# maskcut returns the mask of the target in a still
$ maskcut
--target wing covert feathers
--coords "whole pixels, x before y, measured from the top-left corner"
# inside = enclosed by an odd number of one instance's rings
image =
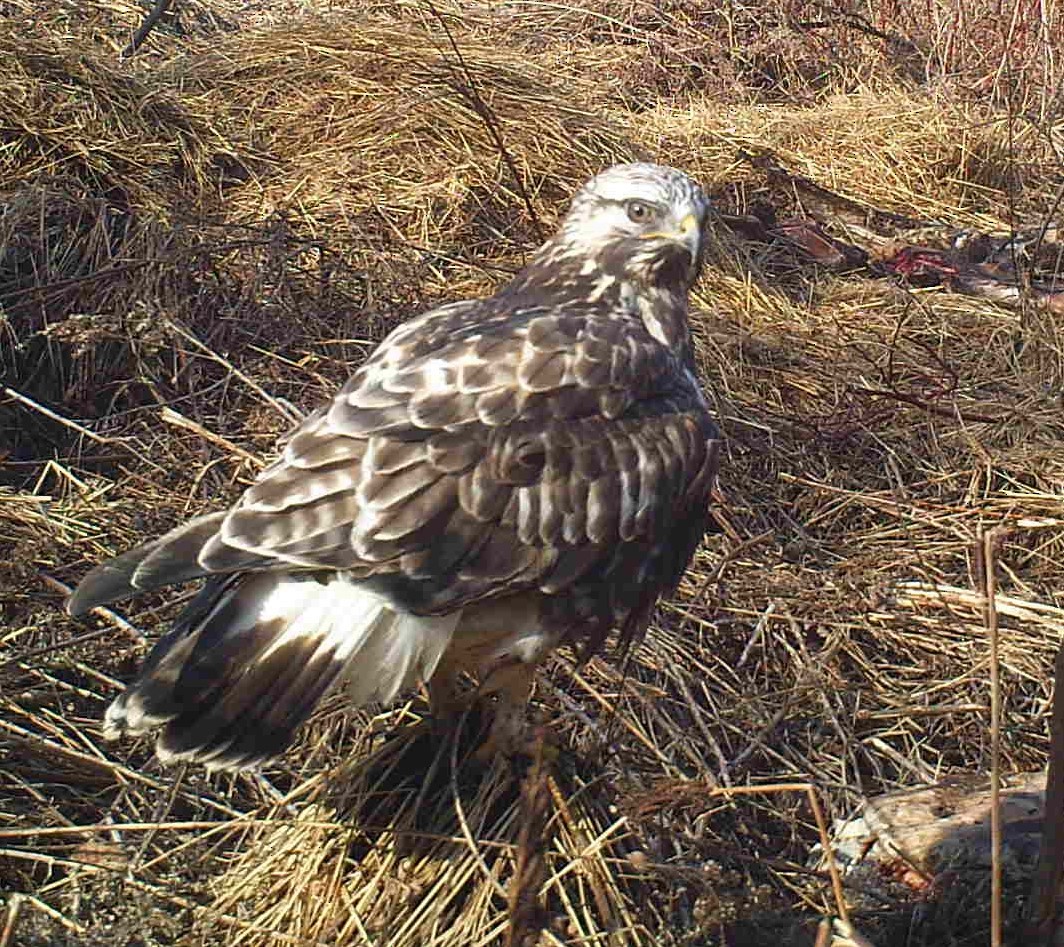
[[[375,582],[413,612],[440,613],[500,592],[503,586],[561,591],[585,574],[584,562],[611,559],[619,542],[643,545],[670,541],[676,518],[701,501],[689,495],[691,484],[706,486],[707,445],[717,436],[695,382],[676,357],[647,334],[640,323],[596,310],[532,308],[499,316],[489,302],[447,308],[405,324],[386,339],[325,410],[316,413],[288,439],[283,456],[244,494],[200,559],[208,570],[226,572],[234,553],[296,568],[345,570]]]
[[[716,436],[696,384],[675,355],[647,334],[639,320],[589,306],[508,308],[495,299],[446,307],[406,323],[389,336],[327,406],[309,416],[284,442],[284,451],[229,512],[203,517],[93,570],[76,591],[68,607],[75,614],[141,591],[206,575],[225,575],[247,570],[339,570],[373,581],[403,609],[435,615],[496,594],[505,586],[559,593],[593,572],[596,555],[607,572],[622,545],[636,553],[671,540],[678,518],[708,501],[707,446]],[[701,500],[690,495],[693,485],[705,487]]]
[[[105,716],[104,736],[139,735],[161,727],[156,746],[161,760],[193,758],[213,768],[242,769],[282,753],[321,697],[343,679],[357,704],[388,700],[432,675],[459,618],[421,618],[395,611],[384,598],[337,575],[329,578],[261,573],[211,579],[148,657],[136,681],[112,703]]]

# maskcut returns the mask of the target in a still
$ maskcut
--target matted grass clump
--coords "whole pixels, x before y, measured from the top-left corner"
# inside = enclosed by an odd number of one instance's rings
[[[529,212],[550,213],[596,168],[631,156],[631,146],[614,125],[598,119],[586,105],[566,99],[565,84],[538,65],[514,57],[509,50],[474,39],[456,23],[337,19],[305,22],[300,32],[287,25],[234,35],[204,53],[187,56],[172,64],[173,80],[189,96],[252,130],[262,148],[280,160],[279,172],[244,189],[233,208],[259,214],[282,208],[298,208],[302,223],[321,237],[357,243],[366,231],[376,235],[386,224],[416,246],[491,259],[523,253],[538,236],[530,229]]]
[[[821,268],[783,240],[755,241],[717,221],[693,316],[701,371],[727,439],[718,535],[706,540],[680,590],[627,661],[553,659],[538,682],[534,710],[556,748],[532,774],[500,767],[480,778],[431,742],[422,698],[373,715],[330,697],[285,760],[254,777],[161,769],[145,744],[102,744],[99,718],[187,592],[149,597],[80,624],[61,613],[62,591],[94,563],[188,516],[232,501],[268,457],[276,436],[338,385],[392,325],[442,299],[488,290],[521,264],[582,180],[612,161],[649,156],[697,173],[727,215],[814,216],[842,240],[865,242],[889,211],[946,243],[954,231],[1036,230],[1057,213],[1062,125],[1046,95],[1010,112],[992,66],[881,10],[872,27],[913,40],[907,52],[850,21],[803,27],[784,3],[744,10],[731,21],[690,4],[432,6],[415,2],[300,9],[232,2],[179,7],[132,60],[119,59],[140,9],[116,4],[56,6],[49,20],[23,3],[0,4],[0,128],[0,814],[0,883],[16,943],[310,945],[811,944],[819,915],[837,912],[826,875],[809,856],[818,833],[802,790],[726,799],[711,788],[812,782],[833,816],[849,816],[871,795],[988,773],[988,652],[971,549],[981,530],[1006,529],[998,556],[1005,718],[1002,767],[1007,774],[1044,766],[1050,668],[1064,625],[1064,336],[1059,315],[1026,300],[1011,308],[861,268]],[[921,902],[852,892],[857,927],[879,944],[986,941],[985,890],[972,878]],[[799,175],[851,202],[846,216],[795,183]],[[896,225],[875,238],[916,242],[915,229]],[[985,66],[986,95],[972,97],[970,80]],[[766,155],[793,178],[766,173]]]

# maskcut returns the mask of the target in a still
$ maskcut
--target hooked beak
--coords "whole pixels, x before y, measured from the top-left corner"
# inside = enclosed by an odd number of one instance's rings
[[[684,249],[687,258],[685,278],[689,286],[697,277],[701,262],[702,234],[698,214],[688,213],[681,220],[677,229],[666,231],[658,231],[641,235],[641,239],[663,241]],[[674,254],[668,254],[671,258]]]
[[[698,218],[694,213],[688,213],[680,223],[680,228],[676,238],[688,251],[690,255],[690,262],[688,270],[688,282],[693,283],[697,276],[700,265],[702,233]]]
[[[641,239],[667,239],[677,241],[690,251],[693,260],[698,258],[701,242],[701,230],[697,216],[693,213],[689,213],[681,221],[678,230],[670,232],[659,231],[643,234]]]
[[[697,216],[693,213],[685,216],[681,222],[677,237],[689,250],[693,260],[698,260],[701,243],[701,230]]]

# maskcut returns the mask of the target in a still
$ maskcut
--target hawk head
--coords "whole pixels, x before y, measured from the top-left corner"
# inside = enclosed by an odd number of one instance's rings
[[[538,305],[593,305],[622,317],[636,315],[657,340],[689,359],[690,339],[686,320],[688,291],[698,277],[702,260],[702,232],[710,203],[701,188],[684,173],[669,167],[646,163],[614,165],[589,181],[577,194],[558,232],[537,252],[527,267],[499,294],[506,298],[522,297]]]
[[[603,274],[642,288],[661,287],[687,291],[697,278],[701,266],[702,232],[709,203],[702,189],[684,173],[669,167],[644,163],[615,165],[590,180],[578,193],[556,239],[565,246],[566,255],[582,258]]]

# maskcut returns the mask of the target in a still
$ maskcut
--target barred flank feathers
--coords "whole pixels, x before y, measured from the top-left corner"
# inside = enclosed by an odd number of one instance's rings
[[[149,655],[137,680],[108,708],[103,727],[108,738],[142,734],[161,726],[156,749],[162,760],[194,759],[216,769],[244,769],[282,753],[321,697],[341,680],[346,679],[355,702],[387,701],[432,673],[459,617],[423,618],[396,611],[385,598],[334,573],[328,576],[258,573],[211,579]]]

